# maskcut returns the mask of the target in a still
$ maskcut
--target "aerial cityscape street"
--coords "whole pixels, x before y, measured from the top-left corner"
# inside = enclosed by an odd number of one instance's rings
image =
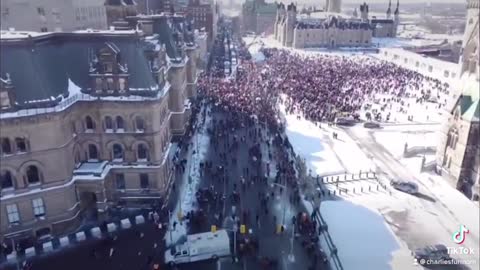
[[[45,270],[65,269],[218,270],[401,270],[419,269],[480,270],[480,119],[479,0],[412,2],[381,0],[369,2],[330,0],[315,2],[281,2],[218,0],[74,0],[68,3],[10,0],[1,4],[0,65],[0,269]]]

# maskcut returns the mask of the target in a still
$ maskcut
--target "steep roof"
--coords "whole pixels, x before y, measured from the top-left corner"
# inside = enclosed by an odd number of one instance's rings
[[[51,99],[51,97],[68,96],[68,84],[69,80],[82,89],[88,88],[90,83],[89,76],[90,61],[95,53],[102,48],[109,46],[118,51],[121,58],[121,64],[128,65],[129,79],[129,87],[139,89],[150,89],[155,86],[155,82],[150,71],[147,60],[144,55],[143,42],[137,35],[82,34],[66,33],[59,33],[43,38],[9,42],[1,40],[0,61],[0,68],[2,75],[9,73],[14,88],[16,101],[21,105],[30,101]]]

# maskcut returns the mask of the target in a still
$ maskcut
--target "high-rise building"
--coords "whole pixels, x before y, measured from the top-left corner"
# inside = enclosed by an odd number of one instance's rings
[[[460,80],[461,86],[454,95],[455,101],[453,107],[447,113],[447,118],[441,136],[440,144],[437,150],[437,172],[443,175],[468,197],[478,199],[479,194],[480,168],[480,131],[479,118],[480,120],[479,54],[478,50],[479,44],[479,0],[468,0],[467,7],[467,21],[463,41],[461,58],[459,62],[460,70]]]

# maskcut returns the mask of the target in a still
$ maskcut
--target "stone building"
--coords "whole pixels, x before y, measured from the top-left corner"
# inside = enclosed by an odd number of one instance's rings
[[[107,25],[112,26],[116,22],[122,20],[128,16],[133,16],[137,15],[138,11],[136,2],[132,0],[106,0],[105,5],[107,16]]]
[[[172,136],[184,134],[190,111],[189,98],[196,96],[196,45],[188,25],[181,17],[159,15],[141,18],[145,23],[145,30],[103,31],[90,30],[50,34],[11,32],[1,32],[0,117],[0,238],[39,237],[50,234],[61,234],[77,227],[82,220],[98,220],[103,218],[109,208],[118,204],[149,205],[160,202],[167,196],[172,180],[172,162],[175,151],[170,143]]]
[[[263,0],[247,0],[242,6],[242,31],[250,31],[259,34],[266,32],[267,33],[273,33],[274,24],[276,19],[276,3],[267,3]]]
[[[107,29],[107,22],[105,6],[104,7],[105,0],[72,0],[68,1],[60,0],[37,0],[33,1],[15,0],[2,0],[0,8],[0,26],[2,30],[8,30],[12,28],[19,31],[55,32],[62,31],[71,31],[89,28],[96,29]]]
[[[391,13],[392,13],[391,8],[391,0],[389,0],[389,4],[386,13],[386,17],[383,19],[374,17],[369,21],[372,25],[373,29],[373,37],[384,38],[396,37],[398,27],[400,20],[399,4],[399,0],[397,0],[397,4],[394,13],[393,20]],[[366,14],[368,19],[368,7],[367,5]]]
[[[200,30],[204,29],[208,34],[208,44],[211,44],[213,40],[217,33],[217,28],[219,13],[219,5],[213,1],[189,0],[186,10],[187,16],[193,20],[193,24],[194,28]]]
[[[280,3],[277,10],[277,15],[274,30],[275,39],[280,42],[283,46],[298,48],[315,47],[326,47],[333,48],[343,46],[367,46],[371,45],[372,33],[372,28],[368,21],[363,21],[356,19],[346,18],[339,14],[323,13],[323,18],[297,18],[297,12],[295,4],[290,4],[286,8],[284,4]]]
[[[326,0],[325,11],[332,13],[341,13],[341,9],[342,3],[341,5],[341,0]]]
[[[467,21],[463,41],[461,58],[459,62],[460,68],[460,81],[461,85],[457,94],[455,96],[455,101],[451,109],[446,115],[445,125],[442,131],[440,143],[437,149],[437,172],[453,183],[461,191],[468,197],[477,200],[479,195],[480,168],[480,128],[479,124],[480,114],[479,63],[479,55],[478,51],[479,43],[479,0],[468,0],[467,9]]]

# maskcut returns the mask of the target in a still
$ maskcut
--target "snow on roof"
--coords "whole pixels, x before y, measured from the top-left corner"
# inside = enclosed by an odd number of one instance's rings
[[[69,78],[68,81],[68,88],[69,96],[73,96],[81,93],[81,88],[78,86]]]
[[[48,113],[53,113],[62,111],[68,108],[73,104],[78,101],[130,101],[128,102],[137,101],[142,101],[157,100],[164,97],[170,88],[170,84],[166,82],[163,88],[158,92],[156,96],[151,97],[137,96],[133,95],[129,96],[123,96],[97,97],[87,94],[80,92],[75,92],[79,90],[77,86],[73,82],[69,83],[69,92],[75,94],[71,94],[66,98],[59,102],[56,106],[52,107],[25,109],[13,112],[5,112],[0,113],[0,119],[3,119],[36,115]],[[151,89],[135,89],[138,90],[153,90]]]
[[[108,30],[88,29],[83,29],[85,30],[77,30],[72,32],[72,33],[79,34],[120,34],[129,35],[137,33],[144,33],[140,30],[135,29],[121,30],[112,29]]]
[[[89,174],[78,175],[74,175],[71,180],[67,182],[62,185],[59,185],[47,188],[38,188],[30,190],[30,191],[18,194],[12,193],[13,194],[8,194],[1,196],[1,199],[4,200],[37,194],[37,193],[50,191],[57,190],[68,187],[72,185],[76,182],[81,180],[96,181],[100,181],[105,179],[106,175],[109,175],[110,170],[115,169],[135,169],[156,168],[160,168],[160,165],[134,164],[130,165],[112,164],[107,164],[99,175]],[[95,169],[94,167],[98,165],[92,165],[91,168]],[[85,169],[88,169],[90,165],[88,165]]]
[[[0,39],[23,39],[27,38],[32,37],[44,36],[53,33],[51,32],[41,32],[23,31],[1,31],[0,34]]]
[[[107,161],[102,161],[104,162],[89,162],[83,163],[75,170],[73,172],[74,175],[79,175],[92,174],[96,175],[97,174],[101,174],[108,163]]]

